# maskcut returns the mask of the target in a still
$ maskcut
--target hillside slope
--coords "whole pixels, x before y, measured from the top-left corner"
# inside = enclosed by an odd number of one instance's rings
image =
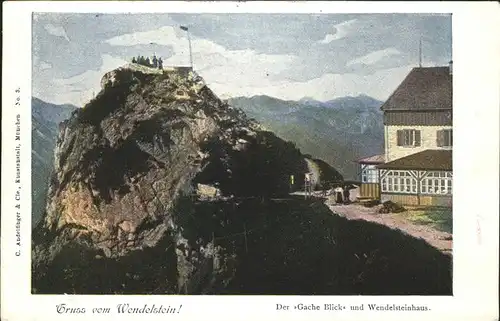
[[[70,117],[71,113],[78,108],[72,105],[56,105],[48,103],[36,98],[32,98],[32,229],[39,222],[45,209],[46,200],[48,189],[48,183],[53,166],[54,153],[59,127],[59,123]]]
[[[229,104],[245,111],[249,116],[254,118],[282,138],[294,142],[305,153],[310,154],[327,162],[335,168],[347,179],[357,179],[357,166],[353,161],[360,158],[383,152],[383,127],[382,114],[379,108],[382,103],[366,96],[350,97],[345,97],[322,103],[305,99],[301,101],[283,101],[275,98],[264,96],[255,96],[251,98],[243,97],[228,99]]]

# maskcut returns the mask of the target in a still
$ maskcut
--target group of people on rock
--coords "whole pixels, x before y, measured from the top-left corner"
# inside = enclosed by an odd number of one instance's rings
[[[132,59],[132,63],[136,63],[145,66],[152,68],[164,69],[163,68],[163,61],[161,57],[157,58],[155,54],[151,59],[148,57],[141,56],[133,57]]]

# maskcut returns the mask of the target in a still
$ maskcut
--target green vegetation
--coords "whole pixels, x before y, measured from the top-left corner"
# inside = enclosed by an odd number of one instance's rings
[[[452,208],[433,207],[428,208],[420,208],[408,209],[407,213],[402,214],[408,219],[416,224],[427,225],[437,229],[448,233],[452,233]]]
[[[194,183],[210,184],[219,183],[223,195],[246,196],[259,196],[266,197],[270,196],[287,195],[290,191],[289,175],[295,175],[297,182],[303,181],[307,166],[303,156],[293,143],[284,141],[270,132],[261,131],[257,133],[255,137],[248,136],[244,137],[247,142],[245,149],[241,151],[233,149],[231,145],[226,144],[216,137],[208,141],[202,146],[204,151],[210,152],[210,158],[207,162],[207,167],[197,177]]]
[[[192,230],[193,235],[205,235],[206,240],[213,238],[208,231],[213,232],[217,245],[236,252],[238,263],[235,278],[225,287],[211,289],[213,294],[322,294],[451,294],[450,259],[423,241],[384,226],[364,221],[352,221],[332,215],[329,209],[320,202],[295,197],[287,200],[261,202],[257,200],[196,204],[196,210],[181,225],[185,231]]]

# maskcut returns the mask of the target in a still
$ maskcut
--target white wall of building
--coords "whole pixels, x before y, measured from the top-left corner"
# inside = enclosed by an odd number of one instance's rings
[[[437,147],[437,131],[445,129],[452,129],[452,126],[425,126],[405,125],[403,126],[389,125],[384,126],[385,136],[385,160],[387,162],[429,149],[440,149],[451,150],[453,147]],[[421,131],[421,141],[420,146],[411,147],[401,146],[397,146],[397,130],[412,129]]]

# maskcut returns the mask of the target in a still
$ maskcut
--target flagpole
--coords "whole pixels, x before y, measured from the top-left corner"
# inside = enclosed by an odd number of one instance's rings
[[[193,69],[193,65],[192,50],[191,41],[190,37],[189,28],[186,26],[181,25],[180,28],[181,30],[186,31],[188,39],[189,47],[190,65],[192,71]]]
[[[190,59],[190,63],[191,69],[193,69],[193,65],[192,52],[191,42],[189,30],[187,30],[188,39],[189,45]]]

